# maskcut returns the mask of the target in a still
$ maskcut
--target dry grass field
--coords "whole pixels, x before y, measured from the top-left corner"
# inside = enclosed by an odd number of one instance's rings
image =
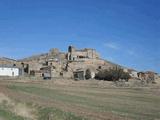
[[[8,81],[0,80],[0,120],[160,120],[160,88],[159,84],[148,87],[116,87],[110,82],[97,81],[93,80],[85,81],[60,80],[48,81]]]

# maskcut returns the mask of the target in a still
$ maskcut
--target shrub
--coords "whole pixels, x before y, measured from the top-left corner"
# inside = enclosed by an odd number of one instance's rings
[[[129,73],[124,72],[123,69],[116,67],[116,68],[108,70],[106,70],[108,69],[102,70],[97,73],[95,78],[99,80],[103,80],[114,81],[118,81],[119,79],[123,79],[127,81],[129,81],[127,80],[131,78],[130,77]]]
[[[132,77],[128,74],[130,73],[122,72],[121,79],[123,79],[127,81]]]
[[[86,72],[85,77],[86,79],[90,79],[91,77],[91,73],[90,69],[87,69]]]

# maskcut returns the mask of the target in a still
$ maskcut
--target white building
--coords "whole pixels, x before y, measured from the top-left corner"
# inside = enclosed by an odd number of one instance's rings
[[[6,66],[0,66],[0,76],[6,76],[15,77],[20,75],[20,69],[16,67],[12,66],[8,66],[4,65]]]
[[[131,71],[130,76],[134,78],[138,78],[138,72],[136,71]]]
[[[123,71],[129,73],[129,75],[133,78],[138,78],[137,72],[138,73],[137,71],[133,69],[129,69],[125,68],[124,70],[123,68]]]

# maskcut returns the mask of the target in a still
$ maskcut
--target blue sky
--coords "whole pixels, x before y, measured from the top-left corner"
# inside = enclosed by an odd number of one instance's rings
[[[73,45],[79,48],[84,48],[88,47],[97,49],[103,58],[122,65],[140,70],[153,70],[160,73],[160,12],[160,1],[158,0],[0,0],[0,56],[10,57],[17,59],[26,57],[35,54],[43,53],[47,52],[51,48],[58,48],[63,51],[67,51],[67,45]]]

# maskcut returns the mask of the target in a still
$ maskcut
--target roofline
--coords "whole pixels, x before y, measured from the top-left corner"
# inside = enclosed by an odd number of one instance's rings
[[[12,66],[0,65],[0,68],[16,68],[20,69],[20,68],[16,66]]]

